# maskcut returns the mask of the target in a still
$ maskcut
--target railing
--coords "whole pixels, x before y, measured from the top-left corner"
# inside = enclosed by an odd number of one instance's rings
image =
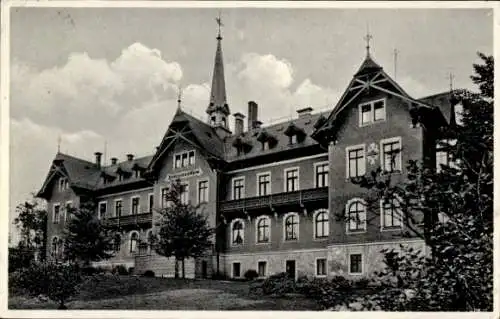
[[[279,193],[270,195],[238,199],[234,200],[222,201],[220,207],[220,211],[223,212],[242,211],[262,208],[295,204],[304,204],[328,199],[328,187],[322,187],[320,188],[315,188],[290,192]]]
[[[148,212],[144,213],[132,215],[123,215],[119,217],[112,217],[104,219],[103,222],[104,225],[109,227],[120,226],[126,226],[144,224],[151,224],[152,222],[152,213]]]

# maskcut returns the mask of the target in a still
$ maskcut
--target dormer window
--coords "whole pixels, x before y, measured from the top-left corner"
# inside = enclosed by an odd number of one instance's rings
[[[124,177],[122,173],[119,173],[118,176],[118,181],[123,181],[124,179]]]
[[[101,176],[101,180],[102,184],[107,184],[107,180],[106,176]]]
[[[284,132],[284,134],[288,136],[289,138],[289,144],[292,145],[297,144],[303,141],[306,135],[306,134],[302,128],[298,127],[292,122],[288,125],[288,126]]]
[[[262,150],[268,150],[272,148],[276,145],[277,141],[275,137],[270,134],[265,130],[264,129],[258,133],[257,140],[262,143]]]
[[[262,141],[262,148],[265,152],[265,150],[269,150],[269,143],[268,141],[264,141],[263,143]]]
[[[69,187],[68,179],[66,178],[60,178],[59,181],[59,186],[58,184],[59,190],[60,191],[64,191],[68,189]]]
[[[135,172],[135,178],[140,178],[141,176],[142,175],[140,170],[138,169],[136,169]]]
[[[385,99],[380,100],[372,101],[367,103],[359,104],[359,126],[363,126],[371,124],[378,122],[384,121],[386,117],[385,103]]]
[[[297,144],[298,141],[297,136],[295,133],[294,135],[290,136],[290,144]]]

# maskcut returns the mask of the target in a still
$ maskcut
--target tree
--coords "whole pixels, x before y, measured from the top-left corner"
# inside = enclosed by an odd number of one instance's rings
[[[65,258],[82,264],[88,266],[93,261],[98,261],[108,259],[113,256],[112,251],[114,237],[111,231],[104,228],[100,221],[95,214],[95,205],[89,201],[81,204],[79,208],[68,207],[70,217],[64,233],[64,246]]]
[[[379,292],[365,297],[364,304],[371,309],[375,303],[384,310],[400,311],[404,310],[421,311],[467,311],[474,310],[491,311],[493,307],[493,72],[494,66],[493,57],[478,53],[483,63],[474,65],[475,74],[471,77],[474,83],[479,85],[479,93],[463,90],[454,92],[453,99],[463,106],[463,125],[451,125],[441,130],[438,136],[449,156],[449,162],[438,171],[420,162],[409,161],[407,180],[395,184],[388,178],[375,173],[354,182],[369,189],[373,198],[398,199],[401,218],[411,226],[409,231],[423,239],[431,252],[427,257],[420,252],[402,247],[402,252],[385,251],[387,267],[379,273],[378,282],[381,288]]]
[[[195,258],[203,255],[212,245],[211,238],[213,231],[209,226],[206,217],[198,213],[196,207],[184,202],[181,198],[183,187],[178,180],[172,184],[164,200],[169,204],[159,211],[161,217],[158,224],[159,228],[157,236],[153,236],[153,244],[156,252],[160,255],[168,257],[175,257],[176,263],[176,277],[178,277],[177,261],[181,261],[182,265],[182,278],[185,278],[185,258]]]
[[[14,220],[14,224],[20,233],[20,240],[18,244],[18,249],[27,253],[31,251],[31,255],[34,251],[42,261],[45,257],[45,254],[47,242],[47,213],[46,209],[40,208],[41,204],[34,196],[33,198],[24,202],[16,207],[17,216]]]

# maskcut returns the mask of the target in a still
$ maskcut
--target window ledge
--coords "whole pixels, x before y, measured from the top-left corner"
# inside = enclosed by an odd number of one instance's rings
[[[349,272],[348,274],[354,276],[362,276],[363,274],[363,272],[357,273],[353,273]]]
[[[329,236],[324,236],[326,237],[315,237],[314,236],[313,241],[319,242],[328,240]]]
[[[366,229],[365,230],[355,231],[349,231],[349,229],[346,233],[346,234],[351,235],[366,233],[367,232]]]
[[[326,278],[327,277],[326,273],[325,275],[317,275],[316,273],[315,277],[318,278]]]
[[[400,227],[381,227],[380,231],[383,232],[400,231],[404,228]]]
[[[256,242],[256,245],[270,245],[271,244],[270,240],[269,242]]]

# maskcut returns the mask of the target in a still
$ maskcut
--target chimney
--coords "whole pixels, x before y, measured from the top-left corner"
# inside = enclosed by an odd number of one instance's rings
[[[243,133],[244,129],[244,120],[245,116],[242,114],[238,112],[238,113],[233,114],[235,121],[235,125],[234,134],[237,136]]]
[[[111,158],[111,165],[116,165],[117,164],[117,160],[119,160],[115,157]]]
[[[130,161],[132,161],[134,159],[134,155],[132,154],[127,154],[126,157],[127,155],[127,160]]]
[[[258,119],[258,107],[257,103],[253,101],[249,101],[248,104],[248,130],[254,129],[255,127],[255,123]]]
[[[100,152],[96,152],[94,153],[95,157],[95,164],[96,164],[98,168],[101,168],[101,163],[102,153]]]
[[[313,110],[314,109],[310,107],[306,107],[298,110],[297,111],[299,118],[301,118],[305,117],[310,116]]]

